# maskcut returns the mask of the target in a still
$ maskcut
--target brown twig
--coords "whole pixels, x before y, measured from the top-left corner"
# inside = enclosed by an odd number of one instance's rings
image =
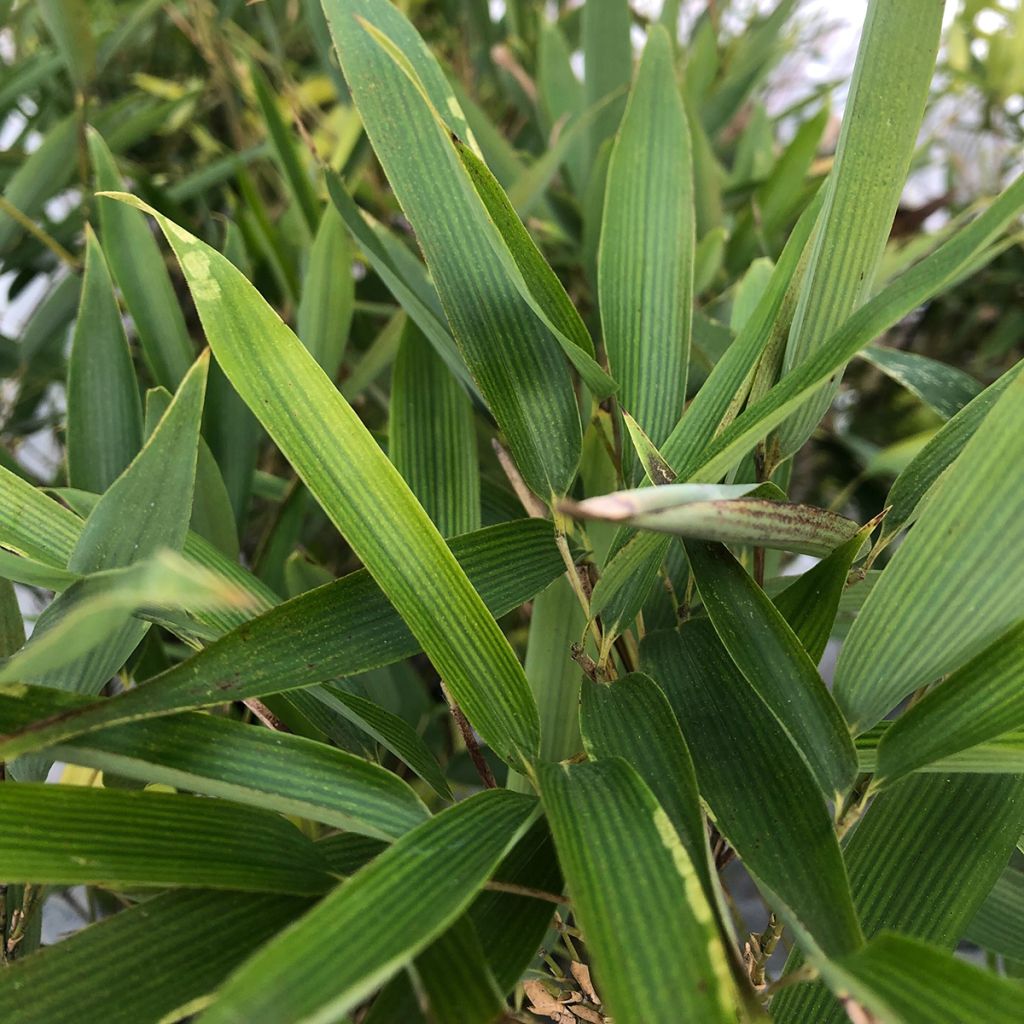
[[[475,768],[485,788],[497,788],[497,784],[493,774],[483,754],[471,725],[463,712],[448,690],[446,686],[442,681],[441,687],[453,718],[459,730]]]
[[[242,702],[249,711],[263,724],[274,731],[288,733],[289,729],[263,702],[256,698],[246,698]]]
[[[509,453],[495,437],[491,442],[501,467],[524,509],[531,518],[545,518],[547,514],[547,509],[543,502],[532,493],[524,481]]]

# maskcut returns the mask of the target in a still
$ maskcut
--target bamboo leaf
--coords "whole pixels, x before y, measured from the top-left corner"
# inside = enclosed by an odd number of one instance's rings
[[[952,950],[1000,874],[1024,826],[1024,784],[1019,777],[988,775],[946,776],[926,773],[906,779],[876,798],[846,844],[844,854],[858,915],[868,938],[888,929]],[[823,985],[816,983],[780,992],[773,1004],[773,1018],[780,1024],[837,1024],[847,1020],[845,1012]],[[786,970],[795,969],[800,957],[791,957]]]
[[[646,785],[625,761],[615,758],[577,766],[543,764],[540,769],[540,789],[578,922],[592,955],[596,981],[611,1014],[621,1024],[680,1019],[728,1022],[735,1018],[736,1000],[725,952],[717,933],[715,918],[701,888],[700,877],[668,817]]]
[[[201,1018],[202,1024],[264,1024],[340,1019],[435,940],[462,914],[501,859],[526,830],[537,809],[534,799],[493,789],[459,803],[411,831],[331,893],[297,923],[261,949],[226,982],[213,1006]],[[379,922],[370,932],[362,927],[370,914]],[[354,934],[362,936],[358,944],[351,941]]]
[[[904,713],[885,733],[879,745],[877,777],[891,780],[914,771],[923,765],[973,747],[1024,724],[1024,701],[1019,682],[1024,672],[1024,623],[1018,623]]]
[[[1016,728],[971,747],[920,765],[916,768],[917,772],[944,774],[967,773],[992,774],[1024,774],[1024,729]],[[856,738],[859,770],[870,774],[876,772],[878,767],[878,749],[882,739],[892,726],[892,722],[885,720]]]
[[[1006,869],[996,882],[965,930],[965,938],[985,949],[1009,959],[1024,960],[1024,934],[1019,925],[1024,918],[1024,872],[1012,867]]]
[[[1007,389],[933,491],[926,509],[870,594],[845,643],[837,665],[835,694],[856,732],[871,726],[912,689],[964,664],[1020,619],[1024,588],[1024,521],[1015,513],[1018,488],[1009,467],[1024,459],[1024,378],[1018,377]]]
[[[862,351],[861,357],[920,398],[944,419],[949,420],[981,392],[981,385],[967,373],[922,355],[872,344]]]
[[[270,142],[293,202],[302,214],[310,234],[316,234],[320,215],[320,204],[310,178],[302,164],[301,151],[293,138],[292,132],[283,119],[271,86],[258,64],[252,63],[250,67],[251,78],[258,105],[267,129]]]
[[[935,64],[942,24],[942,7],[927,0],[873,0],[868,6],[834,163],[828,182],[820,226],[782,365],[784,373],[802,365],[812,353],[827,346],[830,337],[868,296],[896,211],[915,148]],[[783,455],[791,454],[808,438],[837,389],[837,382],[803,405],[778,432]]]
[[[740,544],[752,544],[817,555],[827,555],[858,532],[857,524],[837,514],[810,506],[755,497],[744,497],[760,485],[669,484],[653,488],[649,487],[590,498],[578,503],[563,502],[563,508],[578,517],[622,523],[631,527],[678,535],[683,537]]]
[[[1017,180],[974,221],[933,253],[895,280],[857,311],[817,350],[785,376],[763,397],[746,408],[702,450],[683,476],[694,481],[715,480],[728,471],[769,431],[785,419],[815,387],[825,382],[865,345],[959,277],[964,263],[976,258],[1024,206],[1024,176]],[[672,447],[667,443],[661,450],[677,470]]]
[[[153,235],[140,212],[108,198],[100,197],[96,200],[100,224],[100,236],[108,264],[137,330],[146,363],[156,383],[174,392],[193,360],[192,345],[170,277]],[[97,190],[120,191],[124,186],[113,157],[102,136],[91,127],[86,134]]]
[[[587,683],[583,686],[580,713],[580,725],[589,758],[600,761],[612,757],[620,757],[628,763],[648,786],[671,821],[699,877],[709,904],[715,907],[716,887],[712,880],[711,856],[693,761],[668,700],[656,683],[646,675],[634,672],[610,684]]]
[[[39,678],[71,663],[103,643],[107,636],[118,631],[128,618],[144,612],[151,616],[174,611],[193,613],[226,607],[254,608],[252,595],[218,575],[169,551],[162,551],[153,557],[124,568],[95,573],[78,579],[63,591],[59,613],[52,613],[26,646],[0,668],[0,682]]]
[[[1020,986],[922,942],[892,933],[883,933],[853,956],[844,958],[824,972],[837,992],[891,1024],[1012,1024],[1019,1020],[1021,993]]]
[[[631,18],[629,6],[626,0],[611,0],[605,3],[583,8],[581,31],[585,70],[584,81],[584,107],[589,108],[609,97],[613,97],[601,116],[591,127],[588,140],[589,162],[593,165],[603,144],[616,134],[626,103],[626,95],[632,78],[633,54],[630,36]]]
[[[796,748],[800,751],[825,794],[838,800],[851,784],[856,773],[856,758],[852,738],[840,712],[809,656],[779,610],[724,545],[687,541],[684,546],[705,609],[726,650],[752,687],[780,721]]]
[[[595,361],[593,340],[560,282],[531,238],[510,200],[485,164],[465,145],[453,139],[456,150],[497,231],[488,235],[496,257],[521,297],[545,327],[549,330],[594,396],[601,400],[614,392],[617,385]]]
[[[1000,377],[947,422],[901,472],[891,488],[886,503],[889,508],[874,554],[880,552],[900,530],[912,523],[924,497],[931,487],[958,456],[1005,390],[1024,369],[1024,362],[1020,362]]]
[[[0,844],[0,873],[6,880],[65,885],[87,884],[118,888],[138,886],[214,888],[313,895],[324,891],[333,882],[313,844],[280,816],[222,802],[175,794],[25,783],[0,786],[0,808],[7,823]]]
[[[389,452],[391,459],[443,536],[452,536],[472,531],[480,527],[480,503],[475,430],[471,400],[415,325],[410,323],[404,330],[392,377],[389,429]]]
[[[419,281],[409,274],[410,266],[423,270],[413,257],[399,263],[400,246],[385,243],[390,236],[365,213],[359,209],[336,174],[327,173],[328,191],[335,206],[365,257],[411,319],[429,340],[450,370],[475,397],[479,393],[449,330],[436,293],[424,273]]]
[[[720,832],[728,839],[777,912],[796,933],[801,944],[832,956],[854,951],[863,941],[839,847],[820,787],[787,732],[735,666],[708,620],[694,619],[679,631],[651,633],[645,638],[641,649],[642,667],[660,684],[672,705],[695,764],[700,791]],[[735,745],[742,741],[743,756],[737,756]]]
[[[436,759],[421,737],[400,717],[389,712],[371,700],[358,694],[347,692],[338,687],[315,687],[313,693],[317,699],[340,714],[376,740],[398,757],[432,788],[443,799],[452,800],[452,793]]]
[[[444,76],[416,32],[395,7],[380,0],[327,0],[325,10],[342,65],[368,134],[398,199],[416,234],[463,356],[503,432],[526,483],[543,498],[566,493],[580,456],[579,416],[567,369],[548,333],[516,289],[495,254],[495,246],[503,245],[452,145],[450,133],[472,145],[472,138]]]
[[[190,528],[198,536],[206,540],[232,561],[238,561],[239,545],[231,499],[217,462],[204,439],[201,435],[198,440],[196,472]],[[145,434],[149,436],[170,404],[172,397],[164,388],[149,389],[146,395]]]
[[[142,411],[134,370],[111,279],[100,247],[91,229],[87,227],[85,271],[81,299],[69,361],[67,388],[68,417],[67,440],[68,478],[71,486],[101,493],[106,490],[128,465],[142,446]]]
[[[877,519],[870,521],[856,534],[773,597],[773,602],[794,632],[814,665],[820,662],[832,632],[848,580],[851,567],[868,540],[877,523]]]
[[[676,82],[671,41],[665,29],[651,27],[644,55],[612,150],[606,186],[598,266],[601,321],[610,369],[619,385],[618,400],[656,445],[664,442],[679,417],[686,393],[693,288],[694,236],[693,186],[688,123]]]
[[[366,760],[324,744],[293,735],[245,725],[215,715],[187,714],[123,725],[91,733],[47,750],[52,758],[149,783],[159,783],[201,794],[269,809],[370,836],[393,839],[423,821],[428,814],[421,801],[397,776]],[[95,702],[42,688],[34,688],[19,699],[0,701],[0,728],[8,731],[71,708]]]
[[[23,1024],[51,1024],[58,1020],[73,1020],[80,1024],[137,1024],[141,1021],[177,1019],[175,1011],[212,992],[230,971],[301,912],[308,902],[293,896],[199,890],[163,893],[107,918],[0,972],[0,1013]]]
[[[348,337],[355,302],[355,284],[351,269],[352,255],[345,224],[335,208],[330,205],[322,215],[310,250],[297,313],[297,334],[329,377],[334,378],[340,368]]]
[[[65,63],[77,91],[84,91],[93,77],[96,67],[96,42],[92,30],[87,3],[83,0],[39,0],[39,11]]]
[[[85,710],[69,712],[0,739],[0,756],[6,758],[110,725],[274,693],[359,673],[415,655],[420,646],[367,571],[359,571],[279,606],[242,625],[195,656],[140,686]],[[565,571],[548,521],[525,520],[491,527],[452,541],[452,548],[494,614],[499,616],[520,605]],[[17,698],[17,694],[0,692],[0,700]],[[516,565],[516,573],[508,573],[508,564]]]
[[[469,718],[499,756],[516,765],[534,757],[540,743],[537,711],[522,669],[505,638],[421,506],[359,419],[305,349],[248,281],[220,254],[153,211],[182,265],[207,334],[224,371],[410,626]],[[281,390],[282,380],[291,382],[291,389]]]

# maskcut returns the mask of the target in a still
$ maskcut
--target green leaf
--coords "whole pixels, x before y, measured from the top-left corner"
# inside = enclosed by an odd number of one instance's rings
[[[800,405],[809,393],[825,382],[864,346],[959,277],[964,263],[976,258],[1003,230],[1024,204],[1024,179],[1022,175],[974,221],[933,253],[898,278],[856,312],[819,348],[784,377],[762,398],[750,405],[706,446],[679,477],[696,481],[713,481],[731,470],[756,443]],[[678,471],[673,447],[667,441],[662,452]]]
[[[497,1019],[505,1008],[504,998],[488,965],[471,919],[465,914],[416,958],[413,970],[418,977],[428,1000],[430,1020],[439,1024],[476,1024]]]
[[[1018,377],[1007,389],[955,461],[930,493],[928,504],[870,594],[843,647],[836,669],[835,696],[857,732],[871,726],[912,689],[960,666],[984,649],[1020,618],[1024,591],[1024,521],[1017,513],[1018,483],[1009,468],[1024,460],[1024,378]]]
[[[819,948],[827,955],[842,955],[859,947],[862,939],[840,850],[820,787],[784,728],[735,666],[708,620],[696,619],[685,623],[681,630],[652,633],[644,639],[641,649],[642,667],[661,685],[675,712],[695,764],[700,791],[716,824],[781,917],[796,931],[801,944]]]
[[[853,1001],[892,1024],[1015,1024],[1020,1016],[1022,990],[1018,984],[966,962],[924,943],[892,933],[883,933],[855,955],[841,960],[827,975],[834,975],[834,985],[840,993],[848,993]]]
[[[338,687],[315,687],[312,692],[317,699],[352,722],[400,759],[431,787],[443,799],[452,800],[452,793],[436,759],[421,737],[403,719],[379,706],[371,700],[358,694],[347,692]]]
[[[490,790],[464,801],[434,817],[407,834],[335,890],[293,926],[265,946],[227,981],[213,1006],[201,1017],[202,1024],[286,1024],[300,1021],[340,1019],[441,935],[465,910],[504,855],[525,831],[536,811],[535,800],[501,790]],[[371,917],[376,923],[371,930],[364,926]]]
[[[96,41],[93,35],[87,0],[39,0],[38,8],[45,24],[56,45],[78,91],[84,91],[92,78],[96,68]]]
[[[584,83],[584,107],[589,108],[609,97],[613,97],[600,118],[591,125],[588,142],[591,175],[602,145],[616,134],[626,103],[626,96],[632,78],[633,52],[631,37],[631,13],[627,0],[607,0],[603,3],[583,8],[581,34],[585,68]]]
[[[87,227],[85,243],[86,252],[84,280],[68,368],[67,393],[68,416],[67,437],[68,479],[71,486],[101,493],[106,490],[128,465],[142,446],[142,412],[137,382],[112,282],[100,247],[91,229]]]
[[[619,1024],[638,1024],[683,1019],[720,1022],[735,1020],[736,1002],[726,954],[718,935],[713,914],[701,888],[700,877],[668,817],[646,785],[627,763],[616,758],[576,766],[541,764],[540,790],[578,922],[591,954],[596,983],[611,1014]]]
[[[507,641],[420,504],[365,427],[306,350],[255,289],[223,256],[152,210],[181,262],[209,341],[229,378],[408,624],[474,726],[500,757],[516,765],[532,759],[540,745],[536,706],[521,667]]]
[[[1014,626],[901,715],[886,732],[879,745],[877,777],[888,781],[909,773],[928,763],[968,749],[1024,724],[1024,695],[1021,691],[1020,681],[1024,672],[1024,621]]]
[[[1019,777],[984,775],[918,775],[903,781],[875,799],[843,850],[858,915],[868,938],[889,928],[952,950],[1004,868],[1024,824],[1024,784]],[[772,1004],[773,1018],[780,1024],[840,1024],[848,1019],[843,1009],[820,983],[781,991]],[[800,958],[792,956],[786,970],[795,968]]]
[[[1024,729],[1016,728],[974,746],[920,765],[916,768],[916,772],[941,773],[1024,774]],[[890,721],[884,721],[856,738],[859,770],[870,774],[876,772],[878,767],[878,751],[881,741],[894,723]]]
[[[415,655],[420,646],[367,572],[359,571],[279,606],[242,625],[195,656],[146,683],[88,709],[65,714],[0,739],[0,757],[9,757],[110,725],[274,693],[359,673]],[[524,520],[491,527],[452,541],[452,549],[496,616],[503,615],[531,597],[565,571],[548,521]],[[507,571],[510,564],[517,566],[515,574]],[[11,697],[0,689],[0,700]]]
[[[851,568],[877,524],[877,520],[871,520],[855,535],[773,597],[773,602],[794,632],[813,663],[817,665],[821,660],[833,630]]]
[[[1010,959],[1024,960],[1024,933],[1019,926],[1024,917],[1024,872],[1014,868],[1007,868],[999,878],[967,927],[964,937],[984,949]]]
[[[356,205],[338,175],[327,173],[328,191],[336,209],[360,247],[364,256],[412,320],[428,339],[454,376],[458,378],[474,396],[479,394],[447,325],[440,302],[421,265],[392,240],[382,227]],[[419,280],[410,274],[414,269],[419,275]]]
[[[941,32],[943,8],[927,0],[872,0],[867,10],[835,158],[827,184],[820,225],[783,362],[784,373],[804,364],[810,355],[827,347],[830,337],[867,298],[888,237],[913,156],[933,74]],[[837,381],[802,406],[778,432],[783,455],[794,453],[809,437],[838,387]]]
[[[0,668],[0,681],[7,682],[22,679],[36,679],[72,663],[104,642],[108,635],[116,633],[130,616],[158,617],[165,613],[178,611],[192,613],[225,607],[255,608],[252,596],[224,578],[170,551],[162,551],[153,557],[124,568],[94,573],[78,579],[62,592],[59,614],[50,613],[25,647]]]
[[[580,457],[579,417],[568,371],[547,330],[517,291],[495,251],[503,245],[452,144],[449,133],[473,145],[457,103],[439,67],[410,23],[386,0],[327,0],[324,7],[340,59],[368,134],[406,216],[412,224],[462,354],[502,431],[526,483],[543,498],[566,493]]]
[[[601,400],[616,391],[616,384],[595,361],[593,340],[559,280],[545,260],[520,219],[511,201],[486,165],[465,144],[452,140],[460,158],[497,231],[488,234],[495,255],[519,294],[539,320],[549,330],[594,396]]]
[[[195,534],[205,539],[232,561],[238,561],[239,545],[231,499],[217,463],[204,438],[200,436],[198,442],[196,476],[190,525]],[[149,390],[146,395],[145,433],[149,436],[173,399],[165,389],[158,387]]]
[[[618,756],[630,765],[650,789],[674,826],[699,877],[709,904],[714,906],[716,888],[712,878],[711,856],[693,761],[667,697],[654,681],[642,673],[632,673],[610,684],[587,683],[583,685],[580,712],[580,725],[589,758],[599,761]]]
[[[973,377],[963,371],[922,355],[872,344],[862,351],[861,357],[921,399],[944,419],[948,420],[974,399],[983,389]]]
[[[335,208],[331,205],[323,213],[310,250],[297,313],[297,334],[328,376],[334,378],[340,368],[348,337],[355,302],[355,283],[352,273],[352,253],[344,222]]]
[[[316,895],[329,887],[332,881],[314,845],[293,826],[276,815],[223,802],[176,794],[25,783],[0,786],[0,810],[6,823],[0,843],[0,876],[10,881],[67,885],[86,884],[117,888],[138,886],[212,888]]]
[[[145,361],[155,381],[173,392],[187,371],[193,359],[191,340],[167,269],[154,237],[141,213],[109,198],[99,197],[96,201],[100,224],[100,236],[108,263],[130,313],[139,337]],[[98,191],[115,191],[123,189],[124,185],[111,153],[102,137],[93,127],[87,130],[88,147]]]
[[[840,711],[806,651],[779,610],[724,545],[687,540],[684,546],[705,609],[726,650],[752,687],[784,727],[795,747],[800,751],[825,794],[838,801],[856,776],[856,757],[851,736]]]
[[[693,184],[688,123],[676,82],[671,40],[663,27],[651,27],[644,53],[611,154],[605,191],[603,222],[598,257],[598,277],[601,320],[610,369],[620,386],[618,400],[656,445],[664,442],[678,418],[684,404],[689,356],[693,288],[694,236]]]
[[[536,73],[539,107],[545,130],[550,135],[559,125],[564,133],[566,121],[583,111],[583,86],[572,69],[570,48],[558,26],[542,19],[539,36]],[[577,194],[581,195],[587,179],[588,165],[587,148],[589,140],[585,136],[574,141],[565,154],[565,166],[570,180]]]
[[[578,720],[581,669],[571,656],[572,643],[578,643],[586,628],[585,618],[577,596],[564,573],[537,595],[533,602],[526,650],[525,671],[538,705],[541,722],[541,756],[543,760],[558,761],[572,756],[581,750],[581,742]]]
[[[42,210],[45,202],[69,182],[74,172],[78,138],[79,118],[77,114],[72,114],[52,125],[38,147],[24,159],[6,181],[3,192],[4,199],[27,217],[36,217]],[[0,254],[6,255],[21,238],[24,230],[20,223],[6,212],[0,211]]]
[[[402,780],[377,765],[336,748],[301,737],[246,725],[218,716],[192,713],[117,726],[88,734],[47,750],[48,757],[149,783],[158,783],[200,794],[265,808],[371,836],[393,840],[428,817],[422,802]],[[42,688],[33,688],[19,699],[0,701],[0,727],[6,732],[65,710],[95,703]]]
[[[389,428],[389,456],[443,536],[452,536],[472,531],[480,527],[480,500],[476,435],[470,398],[414,324],[408,323],[404,329],[392,377]]]
[[[187,533],[192,502],[199,428],[209,360],[205,352],[196,360],[170,405],[139,454],[103,495],[91,512],[68,560],[68,568],[75,572],[89,572],[126,566],[149,556],[161,548],[182,549]]]
[[[250,65],[250,74],[257,101],[265,123],[272,148],[283,175],[286,187],[294,204],[301,213],[310,234],[316,233],[320,215],[320,204],[311,180],[302,164],[301,151],[294,140],[292,128],[285,123],[270,84],[258,64],[253,61]]]
[[[678,535],[683,537],[740,544],[754,544],[772,548],[825,556],[859,532],[857,524],[835,513],[811,506],[747,496],[760,485],[751,483],[724,485],[702,484],[670,484],[592,497],[578,503],[563,503],[563,507],[575,516],[622,523],[631,527]]]
[[[164,893],[102,920],[48,948],[7,967],[0,975],[0,1015],[23,1024],[50,1024],[61,1019],[81,1024],[130,1024],[179,1018],[174,1012],[211,993],[241,961],[290,922],[307,906],[307,901],[291,896],[197,890]]]
[[[924,497],[932,486],[957,457],[1006,389],[1024,370],[1024,360],[1005,373],[949,420],[911,461],[896,479],[886,500],[889,509],[873,556],[881,551],[899,531],[913,522]]]

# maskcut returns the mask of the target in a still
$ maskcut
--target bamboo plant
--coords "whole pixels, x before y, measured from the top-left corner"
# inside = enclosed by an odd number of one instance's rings
[[[285,3],[6,1],[15,56],[0,95],[14,140],[0,171],[0,262],[12,289],[42,296],[2,352],[6,374],[0,491],[0,1017],[15,1024],[520,1022],[1006,1024],[1020,1019],[1023,974],[1024,674],[1024,379],[1012,360],[988,381],[892,342],[915,316],[1018,246],[1024,178],[903,246],[890,238],[930,95],[944,12],[936,0],[870,0],[834,152],[824,94],[787,113],[796,130],[784,146],[764,99],[800,8],[784,0],[731,35],[722,5],[711,4],[680,34],[678,1],[650,20],[621,0],[556,5],[332,0]],[[845,439],[834,402],[847,368],[891,380],[920,430],[893,434],[837,496],[800,480],[802,461]],[[92,923],[55,944],[40,937],[48,906],[84,891]],[[986,952],[984,966],[953,954],[964,941]]]

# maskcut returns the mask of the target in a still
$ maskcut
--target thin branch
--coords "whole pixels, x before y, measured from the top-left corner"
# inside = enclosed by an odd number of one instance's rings
[[[79,261],[53,237],[4,197],[0,194],[0,211],[6,214],[18,223],[21,227],[49,249],[74,272],[79,272],[81,268]]]
[[[559,905],[571,905],[571,901],[568,897],[542,890],[512,883],[490,880],[484,884],[484,889],[492,891],[519,895]]]
[[[450,709],[453,718],[460,732],[474,766],[485,788],[497,788],[497,784],[490,767],[483,754],[471,725],[463,712],[448,690],[446,686],[442,681],[441,688]]]

